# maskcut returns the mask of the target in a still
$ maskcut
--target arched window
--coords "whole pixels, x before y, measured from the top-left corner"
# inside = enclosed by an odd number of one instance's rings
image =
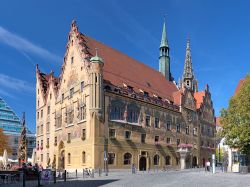
[[[171,165],[171,158],[168,154],[168,156],[166,156],[165,161],[165,165]]]
[[[131,163],[132,155],[129,153],[125,153],[124,156],[124,165],[130,165]]]
[[[72,154],[68,153],[68,164],[71,164],[71,155]]]
[[[86,160],[86,154],[84,150],[82,153],[82,163],[85,164]]]
[[[159,165],[159,159],[160,159],[159,155],[156,154],[153,159],[154,161],[154,165]]]

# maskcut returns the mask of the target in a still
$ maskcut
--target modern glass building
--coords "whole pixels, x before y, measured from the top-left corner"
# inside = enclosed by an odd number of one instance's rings
[[[7,135],[9,138],[9,142],[12,149],[12,155],[8,154],[9,158],[16,159],[17,159],[17,153],[20,135],[22,128],[21,121],[19,117],[16,114],[7,104],[0,96],[0,128],[2,128],[5,135]],[[33,133],[27,129],[28,149],[28,157],[30,158],[32,155],[33,148],[35,148],[36,141],[36,137],[34,133]]]

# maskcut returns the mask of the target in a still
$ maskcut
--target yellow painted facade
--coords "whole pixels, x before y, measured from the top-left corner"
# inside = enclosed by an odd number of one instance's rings
[[[55,78],[52,72],[46,75],[40,72],[38,66],[36,70],[37,81],[36,85],[37,139],[37,163],[45,167],[55,167],[58,169],[64,169],[71,170],[87,168],[104,168],[106,160],[109,169],[129,169],[133,163],[138,169],[153,169],[157,168],[161,169],[166,166],[179,167],[179,157],[177,143],[178,138],[181,144],[192,144],[191,153],[187,160],[187,167],[202,165],[202,160],[211,158],[211,154],[214,153],[214,149],[201,148],[201,143],[204,138],[201,134],[202,122],[214,130],[213,109],[211,104],[211,97],[208,89],[207,92],[208,111],[210,118],[204,119],[203,115],[198,112],[195,106],[195,100],[192,92],[184,90],[181,98],[182,102],[181,106],[176,106],[170,103],[167,107],[138,98],[128,94],[124,94],[122,90],[117,91],[116,87],[104,83],[103,76],[103,66],[105,66],[105,62],[98,58],[88,58],[88,54],[81,50],[80,46],[81,40],[77,37],[76,26],[72,25],[69,37],[61,74],[59,78]],[[129,108],[138,111],[137,122],[130,122],[126,119],[122,120],[113,119],[111,111],[113,106],[124,106],[125,109]],[[207,139],[214,145],[214,137],[208,135]],[[176,132],[178,124],[181,132]],[[167,129],[166,123],[170,124]]]

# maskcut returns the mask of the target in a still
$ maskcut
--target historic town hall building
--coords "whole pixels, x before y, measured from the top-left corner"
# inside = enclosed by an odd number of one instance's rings
[[[193,73],[189,39],[187,43],[184,72],[177,86],[170,72],[170,64],[169,47],[166,34],[166,28],[164,23],[160,46],[159,67],[159,72],[136,60],[79,32],[76,22],[72,22],[60,77],[55,77],[53,72],[46,74],[41,72],[37,65],[36,74],[37,80],[36,84],[37,138],[37,149],[36,156],[38,164],[69,170],[87,168],[131,168],[131,164],[135,164],[139,170],[162,168],[168,165],[175,167],[181,167],[182,150],[186,150],[184,157],[185,167],[202,166],[206,160],[211,159],[211,154],[215,152],[215,125],[213,105],[208,85],[204,91],[198,91],[198,82]]]

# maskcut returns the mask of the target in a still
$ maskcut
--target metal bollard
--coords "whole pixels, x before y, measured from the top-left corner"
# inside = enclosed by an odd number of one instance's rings
[[[24,169],[23,171],[23,187],[27,186],[26,185],[26,173]]]
[[[37,174],[38,186],[38,187],[42,186],[40,184],[40,171],[38,169]]]
[[[77,177],[77,168],[76,170],[76,179]]]
[[[101,168],[99,168],[99,177],[101,177]]]
[[[64,182],[66,182],[66,175],[67,173],[65,169],[64,174]]]
[[[55,170],[53,175],[54,179],[54,185],[56,182],[56,170]]]

